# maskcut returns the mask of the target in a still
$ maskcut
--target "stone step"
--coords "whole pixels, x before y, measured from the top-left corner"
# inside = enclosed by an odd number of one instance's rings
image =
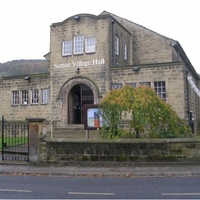
[[[65,133],[85,133],[86,131],[84,130],[84,126],[82,125],[77,125],[72,124],[68,125],[64,127],[57,127],[53,129],[53,132],[56,133],[62,133],[60,134]]]
[[[87,134],[86,136],[86,132],[82,133],[84,132],[69,133],[65,133],[53,132],[52,136],[54,137],[52,138],[69,138],[74,139],[72,138],[86,139],[88,136]],[[101,138],[100,134],[96,131],[97,132],[91,131],[89,131],[89,137],[89,138],[94,139],[99,139]]]
[[[55,130],[56,129],[83,129],[84,131],[84,125],[82,124],[66,124],[68,125],[63,126],[65,125],[56,126],[56,125],[53,126]]]
[[[57,127],[53,129],[53,138],[84,138],[82,139],[86,138],[86,130],[84,130],[84,125],[82,124],[69,124],[64,127]],[[95,139],[100,138],[100,135],[97,130],[90,130],[89,132],[89,136],[90,138],[94,138]],[[50,135],[50,133],[47,134]]]

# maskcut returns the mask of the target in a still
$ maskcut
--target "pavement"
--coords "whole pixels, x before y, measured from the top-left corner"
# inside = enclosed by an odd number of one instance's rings
[[[29,164],[28,162],[17,161],[0,161],[0,174],[9,175],[38,176],[51,176],[74,177],[88,177],[86,176],[95,177],[167,177],[174,176],[178,177],[193,176],[200,176],[200,163],[131,163],[109,162],[89,162],[73,163],[69,163],[64,165],[60,164],[36,165]]]

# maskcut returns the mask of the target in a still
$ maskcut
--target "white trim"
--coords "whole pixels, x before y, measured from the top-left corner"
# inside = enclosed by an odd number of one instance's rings
[[[195,84],[191,76],[190,77],[188,74],[187,79],[191,86],[199,97],[200,97],[200,91],[196,85]]]

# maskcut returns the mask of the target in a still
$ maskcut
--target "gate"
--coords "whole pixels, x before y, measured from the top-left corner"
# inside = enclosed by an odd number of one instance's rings
[[[92,90],[86,85],[81,85],[81,123],[84,124],[84,120],[83,115],[84,111],[83,106],[86,104],[93,104],[94,102],[94,96]]]
[[[6,121],[2,115],[2,160],[25,161],[29,161],[29,126],[28,122],[16,121]]]

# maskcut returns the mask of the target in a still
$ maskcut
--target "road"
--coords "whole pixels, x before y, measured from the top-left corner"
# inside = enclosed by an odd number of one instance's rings
[[[200,181],[199,177],[159,177],[161,178],[145,177],[138,178],[130,177],[125,178],[113,177],[74,177],[38,176],[0,175],[0,199],[200,199]]]

